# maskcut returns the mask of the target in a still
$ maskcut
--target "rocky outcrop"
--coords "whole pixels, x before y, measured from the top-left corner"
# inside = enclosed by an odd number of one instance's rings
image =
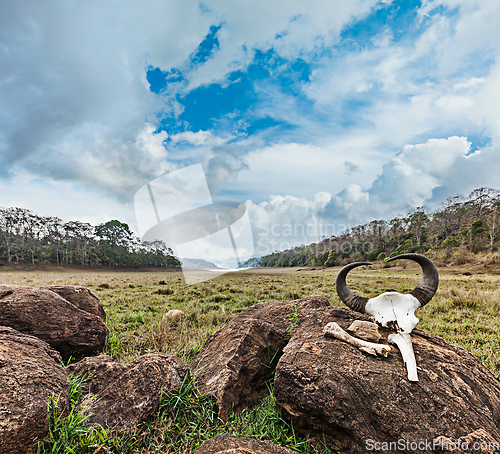
[[[323,327],[330,322],[337,322],[345,331],[355,319],[368,320],[366,316],[345,308],[332,307],[306,311],[292,330],[291,340],[284,350],[276,370],[274,393],[275,399],[293,419],[295,428],[303,433],[321,437],[323,432],[331,450],[346,452],[367,452],[367,443],[388,443],[400,440],[418,443],[444,435],[457,438],[480,428],[485,429],[495,439],[499,438],[500,416],[500,381],[473,356],[462,349],[417,329],[411,334],[417,363],[420,368],[418,382],[410,382],[399,351],[394,347],[387,358],[377,357],[364,353],[350,344],[323,336]],[[390,449],[386,452],[431,452],[424,445],[423,449]],[[390,330],[381,328],[382,342],[386,344]]]
[[[0,291],[0,325],[8,326],[26,334],[34,336],[46,342],[61,354],[64,361],[72,357],[77,359],[98,353],[105,348],[109,334],[109,329],[99,317],[82,310],[52,291],[27,287],[1,286]]]
[[[36,338],[19,332],[11,328],[0,326],[0,453],[21,454],[36,452],[35,441],[48,437],[47,414],[47,405],[52,395],[57,403],[61,412],[69,407],[69,381],[61,363],[60,355],[46,343]]]
[[[189,380],[189,371],[187,365],[177,357],[159,353],[144,355],[128,364],[119,363],[108,356],[100,356],[86,359],[69,367],[69,372],[76,375],[90,377],[83,390],[87,393],[84,400],[83,410],[90,416],[86,423],[90,425],[100,426],[120,432],[127,432],[150,419],[158,409],[161,394],[180,386],[184,380]]]
[[[225,434],[223,434],[206,441],[201,444],[196,451],[195,454],[293,454],[295,451],[275,444],[269,441],[264,441],[247,438],[237,437]]]
[[[52,291],[73,304],[80,309],[89,313],[97,316],[106,322],[106,314],[99,298],[87,288],[82,286],[60,285],[51,285],[41,288],[43,289]]]
[[[308,309],[329,306],[327,298],[315,295],[297,300],[259,303],[241,312],[223,328],[210,336],[202,350],[195,358],[191,366],[191,370],[203,392],[216,397],[220,418],[227,419],[231,412],[256,404],[268,391],[266,384],[272,379],[272,374],[288,338],[288,333],[297,317]]]

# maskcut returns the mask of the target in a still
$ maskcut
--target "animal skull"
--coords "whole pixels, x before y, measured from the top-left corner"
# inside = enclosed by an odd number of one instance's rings
[[[336,289],[340,299],[353,310],[371,315],[382,326],[395,329],[400,335],[392,335],[391,340],[397,344],[401,351],[408,370],[410,381],[417,381],[415,360],[410,335],[419,320],[414,314],[417,309],[426,305],[433,298],[439,283],[439,278],[437,269],[431,260],[422,255],[410,253],[399,255],[388,260],[388,262],[399,259],[408,259],[418,262],[422,269],[422,277],[417,287],[408,294],[401,294],[397,292],[387,292],[370,299],[356,295],[347,287],[346,278],[349,271],[358,266],[372,264],[367,262],[358,262],[350,264],[341,269],[336,280]]]
[[[397,292],[387,292],[370,299],[356,295],[346,286],[346,276],[353,268],[363,265],[372,265],[367,262],[358,262],[350,264],[341,269],[336,280],[336,289],[340,299],[353,310],[373,316],[376,322],[385,327],[392,327],[399,331],[410,333],[419,321],[415,314],[417,309],[426,305],[433,297],[437,289],[439,281],[438,272],[431,260],[422,255],[412,253],[399,255],[388,260],[388,262],[399,259],[408,259],[418,262],[422,269],[423,276],[416,288],[408,294],[401,294]]]

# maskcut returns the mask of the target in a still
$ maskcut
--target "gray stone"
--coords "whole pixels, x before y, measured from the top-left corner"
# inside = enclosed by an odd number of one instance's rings
[[[347,331],[351,332],[353,336],[370,342],[378,343],[381,338],[377,324],[372,322],[365,321],[359,320],[355,320],[347,329]]]

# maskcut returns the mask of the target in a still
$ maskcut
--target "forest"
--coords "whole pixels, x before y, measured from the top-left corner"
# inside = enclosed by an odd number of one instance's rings
[[[182,264],[174,255],[172,250],[162,241],[145,242],[136,237],[127,225],[115,219],[96,226],[78,221],[64,222],[56,217],[40,216],[27,209],[14,207],[0,208],[0,265],[13,264],[53,264],[61,266],[113,267],[177,267]]]
[[[340,235],[326,238],[319,242],[273,253],[262,258],[259,266],[274,267],[315,266],[338,266],[354,261],[368,261],[383,260],[400,254],[412,252],[424,254],[438,261],[443,260],[459,265],[472,261],[478,254],[491,252],[492,260],[500,261],[500,256],[495,255],[500,237],[500,190],[487,188],[480,188],[473,191],[467,196],[457,196],[449,198],[437,209],[432,211],[423,206],[388,220],[374,220],[366,224],[357,226]]]
[[[457,196],[449,198],[437,209],[432,211],[425,207],[420,207],[388,220],[374,220],[366,224],[354,227],[339,235],[326,238],[319,242],[273,253],[261,258],[259,266],[272,267],[317,266],[338,266],[354,261],[369,261],[382,260],[400,254],[410,252],[422,253],[436,260],[446,260],[458,265],[469,262],[478,254],[487,252],[496,253],[500,239],[500,190],[485,188],[473,190],[468,196]],[[136,237],[127,224],[114,220],[95,226],[79,221],[64,222],[56,217],[40,216],[25,208],[0,208],[0,265],[11,264],[53,264],[61,266],[116,267],[178,267],[182,264],[174,255],[173,251],[162,241],[145,242]],[[251,258],[252,263],[246,263],[242,266],[256,266],[259,261]]]

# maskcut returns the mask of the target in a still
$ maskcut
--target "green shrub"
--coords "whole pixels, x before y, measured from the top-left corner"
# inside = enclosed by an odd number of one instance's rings
[[[441,247],[444,248],[450,248],[457,247],[459,246],[459,242],[457,238],[453,236],[449,236],[441,243]]]

